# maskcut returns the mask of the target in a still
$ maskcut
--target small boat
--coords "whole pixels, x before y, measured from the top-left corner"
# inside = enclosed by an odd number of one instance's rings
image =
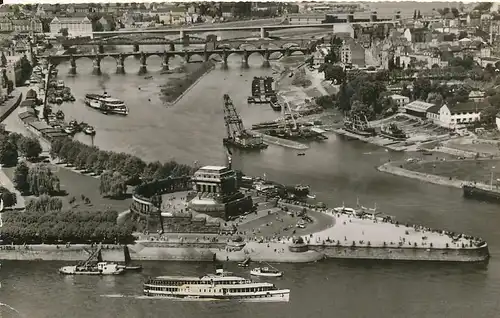
[[[144,79],[151,79],[154,77],[152,76],[145,76]]]
[[[75,128],[71,127],[72,126],[68,126],[64,128],[64,133],[65,131],[68,135],[72,135],[75,134],[76,131]]]
[[[245,260],[239,263],[238,264],[239,267],[248,267],[250,262],[251,261],[249,257],[248,256]]]
[[[127,271],[138,271],[142,270],[142,266],[140,265],[132,265],[131,262],[130,252],[129,251],[128,246],[124,245],[124,256],[125,260],[124,264],[119,264],[118,267]]]
[[[298,153],[297,156],[305,156],[305,153],[301,152],[302,153]]]
[[[95,135],[96,133],[95,129],[91,126],[86,126],[83,130],[84,133],[88,135]]]
[[[316,197],[316,195],[313,195],[309,194],[306,196],[310,199],[315,199]]]
[[[276,269],[268,267],[261,267],[263,268],[257,267],[259,268],[255,268],[250,271],[250,274],[254,276],[273,277],[282,277],[283,275],[284,274],[280,271]]]
[[[58,104],[62,104],[63,103],[63,99],[60,97],[56,97],[55,102]]]

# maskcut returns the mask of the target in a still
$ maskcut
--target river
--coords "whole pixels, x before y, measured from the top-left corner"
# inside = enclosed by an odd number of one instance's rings
[[[3,262],[0,272],[0,302],[10,305],[27,317],[213,317],[221,318],[302,317],[498,317],[498,296],[500,292],[500,244],[500,212],[499,206],[462,199],[460,190],[427,184],[377,172],[375,167],[391,159],[401,159],[405,154],[390,153],[378,147],[354,141],[346,141],[332,134],[326,142],[312,144],[305,156],[297,156],[296,151],[272,145],[260,153],[244,154],[235,153],[233,164],[251,176],[266,173],[268,178],[285,183],[309,183],[319,200],[331,206],[355,205],[357,197],[363,205],[371,207],[376,203],[379,210],[404,222],[418,223],[433,227],[468,233],[482,237],[489,243],[492,258],[487,267],[463,264],[407,263],[331,260],[314,264],[277,264],[286,274],[275,282],[278,286],[291,289],[291,301],[285,304],[185,302],[150,300],[122,297],[108,298],[100,295],[141,295],[141,284],[147,276],[164,274],[197,275],[213,271],[213,264],[187,263],[146,263],[144,273],[113,277],[61,277],[56,269],[63,264],[55,262],[37,262],[27,263]],[[90,75],[91,60],[78,61],[78,76],[67,77],[67,65],[59,66],[60,76],[72,88],[78,102],[61,106],[68,118],[87,122],[97,129],[95,144],[104,149],[133,153],[147,160],[175,160],[190,163],[196,160],[203,164],[223,164],[225,157],[221,141],[225,131],[222,108],[222,94],[229,93],[247,125],[260,121],[272,119],[276,116],[269,106],[247,105],[246,99],[250,92],[250,82],[253,76],[270,74],[270,70],[260,68],[261,57],[251,56],[249,70],[240,70],[240,58],[231,55],[228,72],[218,68],[209,73],[174,106],[166,107],[159,101],[158,88],[166,80],[157,73],[149,80],[137,75],[120,76],[112,74],[99,77]],[[104,91],[127,101],[130,108],[129,117],[106,116],[84,106],[81,100],[86,92]],[[114,61],[103,61],[103,72],[114,72]],[[138,62],[132,59],[125,62],[129,72],[138,70]],[[150,59],[147,66],[152,70],[160,68],[160,60]],[[17,317],[7,309],[0,307],[1,317]],[[229,263],[228,269],[243,275],[249,274]],[[79,136],[83,142],[91,142],[84,136]]]

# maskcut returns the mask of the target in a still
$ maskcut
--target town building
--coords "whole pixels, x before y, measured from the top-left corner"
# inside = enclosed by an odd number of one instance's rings
[[[434,106],[434,104],[425,102],[418,100],[412,102],[405,105],[404,107],[405,113],[415,116],[423,118],[427,118],[427,112],[430,107]]]
[[[500,114],[499,112],[496,116],[496,125],[499,131],[500,131]]]
[[[490,104],[483,102],[478,102],[468,101],[470,102],[460,103],[452,107],[445,105],[440,106],[438,112],[436,112],[436,108],[429,108],[427,118],[431,119],[434,123],[438,125],[446,128],[453,129],[462,128],[476,121],[480,120],[481,111],[488,107]]]
[[[50,24],[50,33],[55,34],[60,34],[62,29],[68,29],[68,35],[72,37],[83,36],[88,36],[93,37],[92,23],[87,17],[81,18],[58,17],[54,17]]]
[[[397,94],[393,94],[393,95],[388,96],[395,102],[399,109],[401,109],[406,105],[408,104],[410,100],[409,97]]]
[[[42,32],[42,23],[39,18],[25,19],[11,19],[5,18],[0,20],[0,32],[27,32],[25,33],[32,32],[38,33]]]
[[[356,42],[352,39],[347,39],[343,44],[340,51],[340,59],[343,64],[348,65],[354,65],[360,68],[365,67],[366,63],[365,62],[365,50],[360,44]]]
[[[475,90],[477,91],[471,91],[468,96],[469,100],[477,102],[480,102],[484,100],[485,98],[486,97],[484,92]]]

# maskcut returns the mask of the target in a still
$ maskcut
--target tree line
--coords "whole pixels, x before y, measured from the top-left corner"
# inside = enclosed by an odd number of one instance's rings
[[[118,227],[117,220],[118,212],[114,211],[108,211],[104,213],[100,211],[63,211],[33,212],[28,210],[24,213],[14,212],[7,212],[3,214],[3,225],[0,229],[0,236],[4,244],[64,244],[68,243],[79,244],[87,244],[95,242],[101,242],[107,244],[113,244],[117,243],[126,244],[131,243],[135,240],[132,234],[134,227],[132,222],[126,222]]]
[[[194,168],[188,165],[178,163],[174,161],[170,161],[162,164],[159,161],[147,163],[135,156],[129,154],[104,151],[96,147],[89,146],[77,141],[68,138],[53,140],[50,154],[52,158],[58,158],[64,162],[74,165],[76,168],[101,175],[100,182],[100,191],[103,196],[114,197],[120,197],[125,194],[127,185],[137,185],[148,182],[164,179],[168,177],[177,177],[194,173]]]
[[[13,183],[17,190],[24,195],[32,195],[39,196],[44,194],[51,195],[56,195],[61,192],[59,179],[52,171],[48,165],[42,164],[38,164],[34,165],[30,168],[23,160],[17,164],[14,174]]]

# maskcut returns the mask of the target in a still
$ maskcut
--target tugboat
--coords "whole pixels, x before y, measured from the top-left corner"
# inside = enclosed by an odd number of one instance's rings
[[[102,261],[101,248],[101,244],[89,257],[86,261],[77,265],[73,266],[64,266],[59,269],[59,273],[66,275],[117,275],[121,274],[125,271],[123,268],[119,268],[118,264],[105,262]],[[97,257],[97,262],[93,261]]]
[[[251,260],[248,256],[245,260],[239,263],[238,264],[239,267],[248,267]]]

